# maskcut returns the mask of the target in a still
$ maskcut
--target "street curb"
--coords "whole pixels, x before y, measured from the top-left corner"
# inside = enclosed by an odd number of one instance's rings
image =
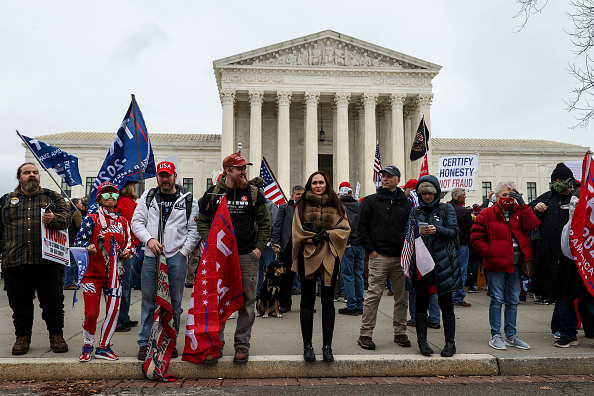
[[[416,355],[392,355],[359,356],[353,355],[336,355],[333,363],[318,361],[311,363],[304,362],[302,356],[297,355],[283,356],[253,356],[247,364],[234,364],[231,357],[222,357],[215,366],[207,366],[176,360],[169,365],[168,374],[183,378],[301,378],[346,377],[397,376],[407,377],[416,376],[454,375],[461,376],[493,376],[499,374],[497,358],[486,354],[459,354],[449,358],[444,358],[438,355],[427,357]],[[37,358],[22,358],[20,359],[0,359],[0,380],[47,380],[66,379],[111,380],[142,379],[141,364],[134,358],[122,358],[114,362],[94,359],[86,364],[71,359]]]
[[[498,361],[501,375],[557,375],[568,374],[581,375],[594,374],[594,356],[568,356],[566,355],[562,357],[540,356],[515,357],[511,358],[499,357]]]

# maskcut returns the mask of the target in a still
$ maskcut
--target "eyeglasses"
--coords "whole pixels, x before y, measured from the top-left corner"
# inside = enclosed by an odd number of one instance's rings
[[[101,197],[106,200],[110,198],[110,197],[116,200],[118,199],[119,195],[118,193],[103,193],[102,192]]]

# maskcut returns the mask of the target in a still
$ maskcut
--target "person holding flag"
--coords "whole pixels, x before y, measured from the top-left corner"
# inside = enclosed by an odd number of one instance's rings
[[[100,206],[96,213],[88,214],[84,219],[76,238],[75,245],[79,247],[86,248],[89,254],[89,263],[80,285],[82,289],[85,307],[83,325],[84,344],[79,358],[80,362],[90,362],[94,346],[94,338],[100,305],[101,289],[105,295],[106,307],[106,316],[102,326],[99,346],[95,351],[94,357],[109,360],[117,360],[118,356],[111,350],[110,342],[117,325],[121,295],[121,287],[120,280],[124,270],[121,260],[125,260],[133,257],[131,233],[128,220],[123,216],[115,211],[119,195],[118,186],[109,182],[103,182],[97,190],[97,201]]]
[[[158,187],[145,191],[139,200],[132,219],[131,225],[132,233],[146,246],[141,276],[142,301],[141,312],[141,327],[138,340],[139,350],[137,358],[142,361],[146,359],[155,313],[155,301],[159,258],[162,252],[165,256],[168,278],[166,287],[170,290],[171,306],[173,313],[175,332],[176,337],[179,332],[184,286],[187,269],[188,257],[200,240],[195,221],[198,215],[198,204],[191,193],[176,183],[177,173],[173,162],[163,161],[157,165],[157,181]],[[158,240],[160,224],[163,224],[162,241]],[[171,357],[176,358],[179,352],[174,348]]]
[[[243,291],[243,306],[238,312],[237,324],[234,339],[234,348],[235,352],[233,360],[236,364],[248,362],[252,327],[255,321],[255,301],[258,276],[258,266],[261,255],[270,239],[271,225],[271,219],[264,195],[258,188],[248,183],[246,177],[247,166],[254,165],[249,162],[239,153],[234,153],[223,159],[223,173],[216,185],[209,188],[200,201],[204,203],[200,208],[197,224],[200,235],[208,236],[222,198],[226,197],[238,251]],[[220,355],[209,355],[204,360],[205,364],[216,364]],[[224,333],[225,323],[220,326],[219,340],[224,343]],[[199,267],[198,271],[203,270]]]
[[[408,218],[406,232],[408,244],[416,233],[421,237],[414,240],[415,254],[410,262],[408,274],[417,290],[415,317],[418,347],[424,356],[432,355],[433,351],[427,342],[427,331],[429,300],[431,289],[435,288],[438,295],[438,302],[442,312],[445,341],[445,346],[440,353],[442,357],[451,357],[456,353],[455,340],[455,317],[452,302],[452,293],[461,286],[461,277],[455,242],[459,233],[457,220],[454,208],[449,204],[440,202],[441,189],[437,178],[431,174],[420,178],[416,188],[416,192],[420,198],[418,206],[411,209]],[[430,257],[422,257],[421,251],[428,251]],[[416,246],[421,242],[424,246]],[[419,250],[419,247],[427,249]]]

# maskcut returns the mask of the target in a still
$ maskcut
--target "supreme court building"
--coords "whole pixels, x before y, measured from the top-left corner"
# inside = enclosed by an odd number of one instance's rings
[[[304,185],[310,174],[319,169],[328,172],[335,190],[341,181],[349,181],[353,187],[360,181],[362,197],[376,191],[372,180],[376,142],[380,146],[382,165],[397,165],[402,172],[402,185],[408,178],[418,178],[421,161],[410,162],[409,153],[417,127],[422,116],[431,131],[432,80],[438,73],[441,66],[362,41],[333,31],[328,30],[314,34],[214,61],[214,68],[222,109],[222,130],[207,134],[164,134],[149,130],[156,163],[173,154],[177,154],[179,180],[198,197],[216,180],[224,157],[237,151],[238,143],[242,144],[242,153],[255,165],[249,169],[249,178],[259,174],[261,156],[266,158],[286,195],[290,195],[291,187],[298,184]],[[503,180],[515,181],[521,192],[528,192],[528,200],[548,190],[551,171],[558,162],[582,159],[588,148],[569,143],[524,139],[459,139],[453,137],[430,139],[429,168],[431,173],[437,172],[437,156],[453,154],[479,154],[479,166],[476,191],[467,192],[467,203],[480,202],[487,191]],[[76,186],[67,192],[73,197],[84,197],[90,190],[115,135],[115,131],[98,133],[80,132],[64,132],[41,136],[37,139],[60,148],[78,157],[83,186]],[[41,184],[49,188],[53,182],[42,172]],[[146,188],[156,185],[155,179],[148,179]],[[28,151],[25,160],[35,161]]]

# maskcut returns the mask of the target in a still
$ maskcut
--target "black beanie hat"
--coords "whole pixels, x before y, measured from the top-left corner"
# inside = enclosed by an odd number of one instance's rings
[[[570,179],[574,179],[574,176],[572,171],[563,163],[558,163],[556,167],[553,171],[551,175],[551,181],[552,183],[554,179],[561,179],[565,180]]]

